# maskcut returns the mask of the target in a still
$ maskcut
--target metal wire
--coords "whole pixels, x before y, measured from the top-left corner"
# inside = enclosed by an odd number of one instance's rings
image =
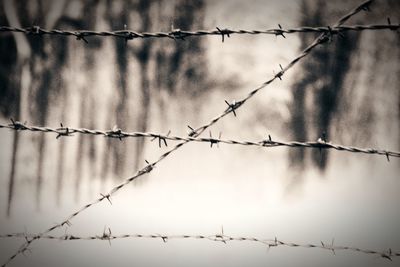
[[[268,138],[258,141],[242,141],[227,139],[213,138],[210,131],[210,137],[183,137],[170,135],[170,131],[167,135],[157,133],[147,132],[126,132],[116,128],[107,131],[94,129],[64,127],[58,128],[31,126],[12,120],[12,124],[4,124],[0,123],[0,128],[7,128],[12,130],[51,133],[57,134],[56,138],[63,136],[73,136],[74,133],[98,136],[103,136],[109,138],[117,138],[121,140],[124,138],[153,138],[153,140],[158,139],[158,143],[161,148],[162,143],[167,147],[167,140],[177,141],[198,142],[202,142],[209,143],[211,147],[215,144],[224,143],[224,144],[248,146],[269,147],[280,147],[282,146],[291,148],[304,147],[302,148],[332,149],[354,153],[376,154],[388,157],[400,157],[400,152],[395,151],[383,150],[372,148],[360,148],[352,146],[345,146],[324,141],[321,139],[315,142],[303,142],[293,141],[287,142],[272,140],[270,135]]]
[[[38,26],[27,27],[25,28],[4,26],[0,26],[0,32],[12,32],[23,33],[27,35],[44,36],[42,35],[61,36],[73,36],[80,40],[85,40],[87,43],[86,37],[91,37],[95,36],[102,37],[110,37],[121,38],[127,40],[137,39],[156,38],[185,39],[184,38],[195,36],[221,36],[223,41],[225,40],[225,36],[229,37],[232,35],[258,35],[262,34],[280,36],[285,38],[285,34],[302,33],[323,33],[336,34],[351,31],[378,30],[397,30],[400,28],[400,24],[382,24],[360,25],[348,25],[331,27],[327,26],[311,27],[300,27],[284,29],[279,23],[279,28],[275,28],[262,30],[245,30],[221,29],[218,27],[214,30],[207,30],[185,31],[177,29],[167,32],[138,32],[130,30],[103,31],[81,30],[44,29]]]
[[[28,250],[31,243],[54,230],[62,227],[71,225],[70,219],[71,220],[83,211],[100,202],[106,199],[110,202],[110,197],[115,193],[137,178],[152,171],[155,165],[164,159],[169,155],[190,141],[183,141],[167,152],[161,155],[158,160],[154,161],[153,163],[149,163],[143,168],[137,172],[134,176],[130,177],[120,184],[111,189],[108,194],[102,194],[101,197],[86,205],[73,213],[61,222],[49,228],[43,232],[28,240],[23,244],[20,247],[2,266],[5,266],[18,256]],[[269,80],[265,82],[257,88],[250,92],[245,98],[240,101],[229,104],[227,109],[220,115],[211,120],[211,122],[196,129],[193,129],[189,136],[193,137],[197,137],[209,127],[230,113],[232,113],[242,105],[259,91],[277,79],[281,79],[284,73],[305,57],[318,45],[328,42],[335,33],[330,32],[321,34],[315,41],[304,50],[284,68],[281,67],[281,71],[279,72]],[[367,0],[340,19],[334,26],[335,27],[340,26],[352,16],[368,7],[374,0]]]
[[[382,251],[348,246],[334,245],[334,238],[329,244],[322,241],[318,244],[306,243],[298,243],[283,241],[276,238],[270,239],[257,238],[257,237],[234,236],[224,235],[223,228],[221,233],[210,235],[198,235],[184,234],[180,235],[152,234],[127,234],[113,235],[110,228],[106,229],[102,235],[86,236],[79,236],[70,234],[66,234],[61,236],[48,235],[44,235],[39,238],[43,239],[47,239],[65,241],[70,241],[87,240],[85,241],[98,240],[107,241],[111,243],[112,240],[121,239],[158,239],[166,243],[171,240],[176,239],[181,239],[186,240],[191,239],[198,240],[200,239],[219,242],[226,244],[231,241],[243,241],[260,243],[267,246],[269,249],[274,247],[283,246],[298,248],[316,248],[331,251],[335,255],[338,250],[357,252],[365,254],[376,255],[386,259],[391,260],[395,257],[399,257],[400,253],[392,250],[391,248]],[[24,238],[27,240],[36,238],[35,234],[17,233],[9,234],[0,235],[0,238]]]

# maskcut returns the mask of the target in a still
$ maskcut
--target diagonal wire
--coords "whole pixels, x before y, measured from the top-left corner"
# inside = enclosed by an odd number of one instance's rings
[[[3,267],[7,265],[20,254],[28,250],[31,243],[41,238],[41,236],[45,235],[54,230],[62,227],[71,225],[70,220],[85,210],[98,203],[106,199],[109,200],[111,195],[112,195],[137,178],[152,171],[155,165],[164,159],[169,155],[190,141],[185,141],[176,145],[175,147],[161,155],[158,160],[150,163],[140,170],[133,176],[126,179],[125,181],[111,189],[108,194],[103,195],[99,198],[90,203],[87,204],[67,217],[65,220],[49,228],[43,232],[35,236],[35,238],[27,240],[13,255],[9,257],[3,265]],[[233,112],[242,105],[259,91],[274,81],[278,78],[281,79],[284,73],[292,67],[311,52],[315,47],[328,41],[331,39],[331,33],[325,33],[319,36],[313,43],[303,50],[301,54],[294,59],[284,68],[269,80],[265,82],[260,86],[252,91],[242,100],[234,103],[230,106],[220,115],[211,120],[211,122],[192,131],[191,136],[196,137],[205,131],[209,127],[230,113]],[[367,0],[340,19],[334,26],[339,26],[342,24],[352,16],[363,10],[371,4],[375,0]]]
[[[389,248],[389,249],[381,251],[379,250],[366,249],[355,247],[339,245],[335,245],[333,240],[328,243],[321,241],[321,244],[303,243],[299,243],[283,241],[276,238],[272,239],[268,239],[255,237],[241,236],[232,236],[222,233],[210,235],[200,235],[184,234],[180,235],[152,234],[127,234],[113,235],[109,227],[107,231],[105,230],[102,235],[82,236],[67,234],[61,236],[47,235],[40,236],[40,238],[45,239],[65,241],[78,241],[83,240],[87,241],[98,240],[111,242],[112,240],[123,239],[158,239],[166,243],[170,240],[177,239],[186,240],[190,239],[195,240],[205,240],[225,243],[225,244],[231,241],[243,241],[260,243],[271,248],[280,246],[284,246],[296,248],[316,248],[333,252],[334,253],[339,250],[355,252],[372,255],[376,255],[389,260],[400,256],[400,251],[396,252]],[[0,238],[24,238],[27,240],[35,238],[35,234],[17,233],[9,234],[0,235]]]
[[[35,126],[31,126],[12,120],[12,124],[4,124],[0,123],[0,128],[6,128],[17,131],[26,131],[50,133],[58,134],[56,138],[63,136],[72,136],[74,133],[98,136],[103,136],[109,138],[117,138],[121,140],[124,138],[148,138],[159,139],[159,147],[163,141],[166,146],[167,144],[166,140],[192,142],[203,142],[213,144],[217,144],[221,143],[233,145],[268,147],[283,147],[295,148],[297,147],[323,149],[332,149],[354,153],[376,154],[385,156],[400,157],[400,152],[396,151],[383,150],[374,148],[362,148],[351,146],[346,146],[338,144],[335,144],[321,140],[314,142],[307,142],[291,141],[287,142],[268,139],[264,139],[260,141],[242,141],[209,137],[186,137],[170,135],[170,133],[166,134],[167,135],[150,132],[127,132],[120,129],[104,130],[81,128],[74,128],[68,127],[56,128]]]
[[[158,38],[183,39],[187,37],[198,36],[221,36],[223,41],[225,36],[229,37],[232,35],[270,35],[281,36],[285,38],[285,34],[302,33],[341,33],[351,31],[378,30],[398,30],[400,25],[388,23],[389,24],[352,25],[348,25],[331,27],[327,26],[311,27],[308,26],[284,29],[279,24],[279,28],[274,28],[262,30],[245,30],[221,29],[218,27],[214,30],[207,30],[185,31],[177,29],[167,32],[138,32],[130,30],[101,31],[83,30],[44,29],[38,26],[26,27],[27,28],[4,26],[0,26],[0,32],[13,32],[22,33],[28,35],[45,36],[43,35],[60,36],[71,36],[75,37],[79,40],[82,39],[87,42],[86,37],[91,37],[95,36],[102,37],[110,37],[121,38],[127,40],[137,39]]]

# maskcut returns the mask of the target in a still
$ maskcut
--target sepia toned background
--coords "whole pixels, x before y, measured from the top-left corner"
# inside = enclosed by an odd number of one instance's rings
[[[72,221],[73,225],[54,234],[101,235],[105,226],[111,228],[113,234],[139,233],[160,234],[217,234],[223,228],[226,235],[273,238],[302,243],[330,243],[334,237],[335,244],[382,250],[400,250],[400,211],[397,206],[400,199],[399,159],[379,156],[307,149],[261,148],[223,145],[211,148],[207,143],[189,143],[163,161],[148,175],[143,176],[112,197],[112,205],[105,201],[87,210]],[[186,136],[189,125],[195,127],[202,125],[227,108],[224,101],[238,100],[268,79],[299,54],[317,35],[308,33],[288,34],[284,37],[269,35],[232,35],[222,43],[220,36],[190,37],[183,40],[161,39],[136,39],[126,43],[123,39],[87,37],[88,44],[72,37],[38,36],[1,32],[0,37],[0,122],[7,123],[12,118],[31,125],[58,127],[62,123],[66,126],[108,130],[116,126],[127,131],[149,131]],[[230,114],[211,128],[213,136],[243,140],[260,140],[270,135],[275,140],[315,141],[324,134],[333,143],[400,151],[400,45],[400,34],[389,31],[349,32],[316,49],[300,63],[237,110],[237,118]],[[145,166],[145,160],[153,161],[172,146],[159,148],[158,142],[140,138],[112,139],[81,135],[56,139],[56,135],[0,129],[0,234],[16,232],[38,233],[51,226]],[[332,25],[360,1],[234,1],[188,0],[165,1],[21,1],[3,0],[0,4],[0,25],[22,27],[37,25],[43,28],[105,30],[131,29],[140,32],[226,28],[233,29],[261,29]],[[192,265],[249,266],[395,266],[399,260],[392,262],[378,257],[344,251],[333,253],[312,249],[280,247],[268,249],[261,244],[247,242],[211,242],[203,240],[170,240],[165,244],[159,240],[112,240],[111,247],[107,241],[63,241],[40,240],[32,244],[32,253],[16,259],[10,266],[184,266]],[[368,12],[361,12],[345,24],[366,24],[399,22],[399,1],[377,0]],[[23,243],[23,239],[0,239],[0,259],[3,263]]]

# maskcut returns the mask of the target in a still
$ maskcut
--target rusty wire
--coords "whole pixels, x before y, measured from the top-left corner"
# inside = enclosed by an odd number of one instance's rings
[[[99,136],[103,136],[109,138],[116,138],[121,140],[124,138],[153,138],[153,140],[158,139],[160,148],[163,143],[167,147],[167,140],[177,141],[200,142],[210,143],[210,146],[221,143],[233,145],[268,147],[283,147],[296,148],[301,147],[305,148],[328,149],[332,149],[354,153],[376,154],[388,157],[400,157],[400,152],[370,148],[360,148],[352,146],[345,146],[324,141],[320,138],[318,141],[312,142],[303,142],[293,141],[287,142],[272,140],[270,135],[265,139],[258,141],[242,141],[227,139],[213,138],[210,131],[210,137],[184,137],[171,135],[169,130],[168,134],[162,134],[150,132],[127,132],[117,128],[110,130],[104,130],[81,128],[76,128],[66,127],[61,124],[62,128],[57,128],[34,126],[23,124],[17,121],[11,120],[12,124],[4,124],[0,123],[0,128],[6,128],[18,131],[26,131],[50,133],[57,134],[56,138],[63,136],[72,136],[76,133],[81,134]]]
[[[280,240],[276,237],[272,239],[267,239],[255,237],[241,236],[231,236],[224,234],[223,228],[221,233],[210,235],[201,235],[183,234],[179,235],[155,234],[127,234],[113,235],[110,228],[106,228],[101,235],[85,236],[81,236],[69,234],[65,234],[60,236],[48,235],[44,235],[39,238],[44,239],[67,241],[76,241],[83,240],[87,241],[96,240],[107,241],[111,244],[111,240],[122,239],[158,239],[166,243],[171,240],[176,239],[181,239],[186,240],[190,239],[197,240],[206,240],[220,242],[226,244],[231,241],[243,241],[260,243],[267,246],[268,249],[280,246],[284,246],[298,248],[315,248],[330,251],[336,256],[336,251],[341,251],[339,250],[357,252],[365,254],[376,255],[389,260],[400,256],[400,252],[393,251],[391,248],[382,251],[348,246],[336,245],[334,243],[334,238],[330,243],[320,241],[320,244],[287,242]],[[17,233],[9,234],[0,235],[0,238],[23,238],[27,240],[36,238],[35,234]]]
[[[170,150],[164,153],[155,161],[151,163],[147,163],[145,167],[138,171],[135,175],[128,178],[123,182],[113,188],[106,194],[101,194],[101,197],[87,204],[67,217],[62,222],[58,223],[31,239],[26,240],[13,255],[8,258],[6,262],[2,265],[3,267],[7,265],[20,254],[21,254],[28,250],[31,243],[54,230],[62,227],[71,225],[71,220],[79,214],[92,206],[105,200],[110,200],[110,197],[122,188],[144,174],[150,173],[158,163],[167,157],[172,153],[189,142],[190,141],[183,141]],[[335,33],[333,32],[328,32],[320,35],[294,59],[284,68],[281,66],[281,70],[270,79],[250,92],[247,96],[238,102],[234,101],[232,103],[228,103],[228,108],[218,116],[213,119],[208,123],[196,129],[193,129],[189,135],[191,137],[197,137],[208,128],[217,122],[222,118],[239,108],[248,100],[261,90],[277,79],[282,79],[282,76],[291,68],[303,58],[307,56],[313,49],[319,45],[330,41]],[[336,22],[333,27],[339,26],[346,22],[349,18],[363,10],[366,10],[374,0],[367,0],[352,10]]]
[[[5,26],[0,26],[0,32],[13,32],[22,33],[27,35],[42,36],[46,35],[57,36],[73,36],[80,40],[87,42],[86,37],[91,37],[95,36],[100,37],[110,37],[121,38],[127,40],[151,38],[162,38],[179,39],[183,40],[188,37],[197,36],[221,36],[223,41],[225,40],[225,36],[229,37],[232,35],[258,35],[262,34],[280,36],[286,38],[284,34],[301,33],[322,33],[337,34],[352,31],[377,30],[392,30],[396,31],[400,28],[400,24],[395,24],[390,23],[386,24],[356,25],[347,25],[331,27],[327,26],[311,27],[306,26],[302,27],[291,28],[283,29],[280,24],[278,24],[279,28],[275,28],[262,30],[235,30],[226,28],[222,29],[218,27],[214,30],[207,30],[185,31],[179,29],[175,29],[169,32],[138,32],[130,30],[101,31],[85,30],[72,30],[50,29],[45,29],[38,26],[27,27],[25,28]]]

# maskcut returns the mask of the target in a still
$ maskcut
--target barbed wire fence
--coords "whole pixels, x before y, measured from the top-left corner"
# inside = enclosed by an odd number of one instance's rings
[[[139,33],[131,31],[113,31],[109,32],[81,31],[47,30],[36,26],[28,28],[0,27],[0,32],[17,32],[38,35],[56,35],[73,36],[86,42],[85,36],[111,36],[123,38],[127,40],[138,38],[162,38],[183,39],[190,36],[221,35],[224,42],[224,36],[228,37],[232,34],[272,34],[284,37],[284,34],[298,32],[317,32],[321,34],[295,58],[284,67],[280,65],[280,70],[271,78],[253,90],[245,97],[239,101],[226,102],[228,106],[222,113],[214,118],[208,123],[195,129],[190,127],[190,132],[187,138],[149,133],[124,133],[128,135],[122,137],[122,130],[116,129],[107,132],[94,130],[69,128],[62,126],[57,129],[45,127],[29,126],[13,120],[11,125],[2,124],[1,128],[7,128],[17,130],[25,130],[57,133],[57,138],[64,136],[69,136],[73,133],[100,135],[122,139],[129,135],[144,137],[158,138],[160,147],[162,141],[166,146],[166,140],[183,141],[164,153],[155,161],[151,163],[146,161],[147,165],[135,174],[113,188],[107,193],[87,204],[67,217],[59,223],[38,234],[25,236],[25,241],[19,248],[2,266],[6,266],[20,254],[24,253],[34,241],[44,238],[52,238],[48,234],[56,229],[71,226],[71,220],[87,209],[107,199],[111,204],[111,196],[139,177],[151,172],[156,165],[175,151],[189,142],[195,141],[200,142],[208,142],[212,145],[222,143],[249,145],[301,147],[329,148],[354,152],[385,155],[389,160],[389,156],[399,157],[399,152],[373,149],[362,149],[331,144],[324,140],[319,140],[315,142],[277,142],[269,138],[260,142],[254,142],[227,140],[212,138],[198,138],[202,133],[221,119],[231,113],[236,116],[236,110],[261,90],[266,87],[277,79],[281,80],[284,74],[319,45],[330,42],[335,35],[340,35],[345,31],[380,30],[387,29],[397,31],[400,25],[392,25],[389,18],[387,24],[342,26],[349,18],[361,11],[369,11],[372,0],[367,0],[352,10],[332,26],[311,28],[307,27],[284,29],[279,25],[279,29],[273,29],[262,31],[247,31],[243,30],[235,31],[227,29],[210,31],[183,31],[176,29],[167,33]],[[390,259],[395,256],[399,256],[398,252],[394,252],[390,249],[386,252],[381,252],[349,247],[341,247],[327,246],[321,241],[321,245],[287,243],[274,239],[275,246],[283,245],[295,247],[316,247],[328,249],[333,251],[341,249],[357,251],[369,254],[377,254],[384,258]],[[127,237],[138,237],[161,238],[164,242],[168,236],[152,235],[121,235]],[[240,240],[240,238],[229,237],[222,234],[213,236],[220,241]],[[107,240],[119,238],[116,236],[112,236],[110,230]],[[242,241],[261,240],[256,238],[244,238]],[[99,239],[91,237],[83,237],[79,239]],[[196,237],[190,236],[182,235],[183,238]],[[197,236],[200,240],[206,236]]]
[[[152,138],[152,142],[157,139],[159,147],[163,145],[167,147],[167,140],[177,141],[209,143],[211,148],[212,147],[221,143],[231,145],[254,146],[269,148],[276,147],[302,148],[325,149],[331,149],[353,153],[375,154],[385,156],[386,156],[389,161],[389,157],[400,157],[400,152],[371,148],[360,148],[352,146],[346,146],[338,144],[334,144],[329,142],[323,138],[320,138],[316,141],[303,142],[295,141],[287,142],[275,140],[272,139],[271,135],[264,139],[259,141],[249,141],[225,139],[221,139],[221,132],[218,138],[212,137],[211,130],[209,133],[209,137],[184,137],[171,135],[171,130],[166,134],[162,134],[150,132],[126,132],[116,127],[110,130],[102,130],[82,128],[76,128],[66,127],[61,123],[60,128],[56,128],[35,126],[30,126],[11,119],[11,124],[4,124],[0,123],[0,128],[6,128],[17,131],[27,131],[57,134],[56,139],[64,136],[67,137],[74,136],[74,134],[80,134],[106,137],[121,140],[125,138]]]

